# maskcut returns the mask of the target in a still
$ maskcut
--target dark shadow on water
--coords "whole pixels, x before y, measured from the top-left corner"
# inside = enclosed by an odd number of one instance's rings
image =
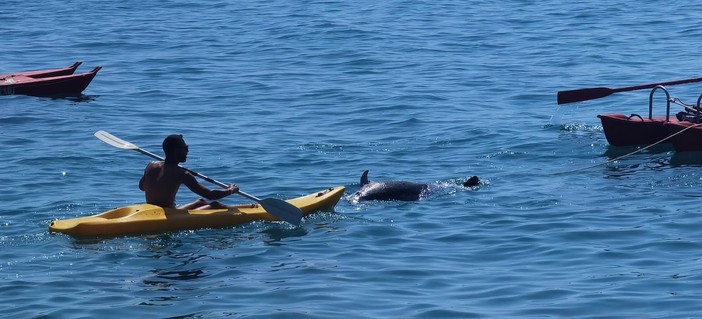
[[[68,100],[78,103],[88,103],[96,100],[98,96],[94,96],[81,94],[79,95],[73,95],[55,96],[49,97],[53,100],[61,99]]]
[[[628,177],[633,176],[643,171],[662,171],[669,167],[668,160],[654,160],[649,162],[632,164],[628,165],[624,165],[620,164],[616,166],[613,164],[606,166],[606,169],[604,178],[611,178],[616,179]]]
[[[72,94],[61,94],[57,95],[43,96],[21,95],[16,96],[25,96],[31,98],[37,98],[47,100],[68,100],[77,103],[87,103],[95,101],[99,97],[98,95]]]
[[[200,269],[172,271],[157,269],[152,270],[153,275],[146,279],[142,281],[146,286],[153,287],[160,290],[170,290],[173,285],[178,281],[196,280],[201,278],[205,276],[204,271]]]
[[[192,270],[169,271],[161,270],[155,270],[155,277],[167,280],[190,280],[197,279],[203,276],[204,272],[200,269],[194,269]]]
[[[163,319],[201,319],[208,318],[208,314],[192,313],[190,314],[180,315],[172,317],[166,317]]]
[[[105,249],[104,244],[106,244],[113,240],[117,240],[122,239],[126,240],[135,239],[140,239],[138,238],[149,240],[166,242],[170,245],[174,245],[173,242],[178,242],[170,235],[173,233],[165,233],[161,232],[152,234],[144,233],[117,235],[94,236],[86,237],[75,237],[69,236],[72,240],[74,249],[88,249],[103,250]]]
[[[655,150],[658,153],[643,151],[646,153],[638,153],[630,154],[637,148],[619,148],[610,150],[612,151],[603,155],[608,157],[608,162],[604,162],[597,166],[603,167],[606,173],[605,178],[621,178],[634,175],[640,172],[647,171],[663,171],[671,167],[671,158],[669,157],[676,153],[666,148]],[[631,154],[630,157],[626,155]]]
[[[269,238],[264,240],[265,245],[280,246],[282,245],[282,240],[287,238],[302,237],[308,234],[307,230],[303,227],[287,228],[283,228],[272,227],[262,230],[260,233],[266,234]]]
[[[149,276],[143,280],[144,284],[157,289],[168,290],[179,281],[184,281],[197,280],[207,276],[203,267],[196,267],[190,268],[198,261],[207,257],[206,255],[188,252],[183,253],[174,251],[169,248],[158,251],[152,251],[156,254],[153,256],[144,256],[156,259],[164,259],[169,266],[164,268],[156,268],[151,270]],[[179,288],[184,290],[184,287]]]
[[[702,166],[702,152],[676,152],[671,144],[658,144],[642,151],[643,146],[616,147],[610,145],[603,155],[610,160],[618,159],[625,160],[633,160],[640,159],[642,163],[627,165],[617,165],[617,168],[613,168],[614,172],[624,167],[629,171],[639,168],[646,168],[661,169],[665,167],[696,166]],[[651,154],[656,155],[665,155],[669,154],[670,158],[665,160],[661,160],[660,156],[650,157]],[[647,153],[649,157],[645,157]]]
[[[675,152],[672,156],[669,164],[673,167],[690,166],[702,166],[702,152]]]
[[[603,155],[610,159],[614,159],[631,154],[631,156],[642,154],[660,154],[668,152],[675,152],[671,144],[658,144],[644,150],[640,150],[647,146],[632,146],[620,147],[608,145],[606,150]]]

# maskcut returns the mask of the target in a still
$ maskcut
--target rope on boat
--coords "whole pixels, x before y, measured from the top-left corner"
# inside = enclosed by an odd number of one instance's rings
[[[661,143],[675,136],[684,132],[689,129],[700,126],[702,126],[702,122],[691,126],[689,126],[682,130],[664,138],[654,143],[634,151],[604,162],[589,166],[561,172],[554,173],[554,175],[557,175],[569,173],[585,170],[612,163],[620,160],[624,158],[641,152]]]

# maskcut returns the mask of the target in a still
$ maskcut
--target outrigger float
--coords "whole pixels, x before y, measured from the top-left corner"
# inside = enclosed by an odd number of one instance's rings
[[[0,95],[23,95],[47,97],[80,95],[87,87],[91,82],[97,73],[102,67],[98,66],[88,72],[79,74],[73,74],[82,63],[78,61],[66,68],[51,69],[36,71],[30,71],[0,75]]]

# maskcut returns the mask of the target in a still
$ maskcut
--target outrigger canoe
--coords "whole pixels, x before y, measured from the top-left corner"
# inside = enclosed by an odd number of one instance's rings
[[[615,146],[627,146],[660,144],[672,144],[676,151],[702,150],[702,129],[692,121],[700,120],[700,104],[702,100],[702,95],[698,100],[696,105],[688,105],[681,102],[679,98],[670,99],[670,93],[662,86],[658,86],[651,90],[648,106],[648,117],[643,117],[637,114],[633,114],[629,116],[622,114],[603,114],[597,115],[602,123],[602,128],[609,144]],[[653,116],[653,94],[660,89],[666,94],[666,111],[665,116]],[[670,111],[671,102],[681,105],[684,111],[671,116]]]
[[[102,66],[98,66],[89,72],[78,74],[73,74],[82,62],[78,61],[69,67],[36,71],[31,71],[0,75],[0,95],[19,95],[42,96],[68,96],[81,94],[91,82]]]
[[[204,228],[219,228],[228,227],[253,221],[277,221],[275,217],[269,214],[259,205],[254,204],[246,205],[239,205],[228,209],[206,210],[186,210],[166,208],[148,204],[138,204],[114,209],[100,214],[64,220],[54,220],[49,227],[49,231],[68,234],[77,237],[95,237],[153,233]],[[286,201],[301,209],[304,217],[317,211],[332,210],[344,193],[346,187],[338,186]]]
[[[650,145],[662,141],[668,136],[667,131],[664,125],[672,121],[677,123],[677,119],[668,117],[654,117],[644,118],[635,114],[629,116],[622,114],[599,114],[606,140],[611,146],[625,146]],[[666,140],[664,144],[671,143]]]
[[[685,121],[681,121],[676,123],[667,123],[666,126],[673,147],[676,152],[689,152],[693,151],[698,152],[702,151],[702,124],[699,122]]]
[[[557,104],[571,103],[601,98],[616,93],[652,88],[649,99],[649,112],[648,119],[636,114],[629,116],[621,114],[602,114],[598,116],[601,120],[605,136],[611,145],[616,146],[652,145],[660,143],[671,144],[676,151],[702,151],[702,94],[695,105],[686,105],[676,98],[672,100],[664,85],[675,85],[698,82],[702,82],[702,77],[682,80],[647,84],[617,88],[597,87],[573,90],[559,91],[557,95]],[[653,117],[652,113],[653,95],[657,89],[661,89],[665,92],[667,103],[666,117]],[[684,111],[677,113],[674,117],[670,117],[670,105],[671,101],[684,107]]]
[[[651,92],[649,100],[649,114],[646,119],[636,114],[629,116],[622,114],[605,114],[599,115],[606,138],[609,144],[616,146],[650,145],[658,143],[671,145],[676,152],[702,151],[702,124],[698,124],[702,118],[702,96],[699,97],[696,105],[687,105],[676,98],[671,99],[667,90],[661,86],[657,86]],[[653,94],[659,89],[663,90],[667,99],[666,116],[652,117]],[[674,116],[670,116],[670,106],[671,102],[681,105],[685,109]]]
[[[648,145],[657,143],[668,144],[672,143],[671,139],[667,139],[670,135],[670,130],[667,124],[674,124],[682,121],[675,116],[670,117],[670,108],[671,100],[669,92],[662,86],[657,86],[651,90],[649,101],[649,108],[648,117],[643,117],[637,114],[633,114],[629,116],[622,114],[599,114],[605,136],[609,144],[615,146],[625,146]],[[666,112],[665,116],[653,116],[653,98],[654,94],[657,90],[661,90],[665,93],[666,99]]]

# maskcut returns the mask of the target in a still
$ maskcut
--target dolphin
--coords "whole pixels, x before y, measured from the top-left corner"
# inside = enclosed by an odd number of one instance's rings
[[[411,201],[416,201],[433,189],[439,187],[436,185],[432,185],[424,183],[419,183],[407,181],[385,181],[371,182],[368,178],[368,170],[365,170],[360,179],[361,188],[352,197],[352,201],[355,202],[371,200],[388,200]],[[479,178],[474,176],[462,183],[463,186],[468,187],[478,186]]]

